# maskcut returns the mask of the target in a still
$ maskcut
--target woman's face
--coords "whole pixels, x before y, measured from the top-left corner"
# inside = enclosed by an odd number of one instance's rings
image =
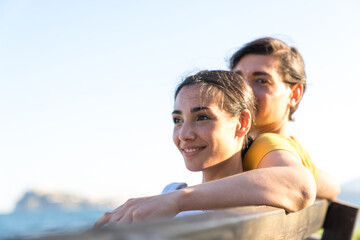
[[[242,76],[249,82],[253,90],[257,100],[258,108],[257,114],[255,119],[257,127],[264,127],[275,128],[279,125],[283,125],[283,123],[288,121],[290,106],[291,87],[284,83],[279,71],[279,61],[272,56],[259,55],[253,54],[248,54],[241,59],[234,69],[234,71],[241,72]]]
[[[234,154],[241,150],[241,141],[236,135],[236,131],[239,126],[239,121],[238,117],[233,117],[223,110],[219,108],[218,104],[210,97],[207,99],[201,99],[200,88],[198,85],[191,85],[182,88],[176,98],[174,108],[172,115],[174,121],[173,140],[175,144],[184,157],[186,167],[191,171],[203,171],[220,163],[235,157]]]

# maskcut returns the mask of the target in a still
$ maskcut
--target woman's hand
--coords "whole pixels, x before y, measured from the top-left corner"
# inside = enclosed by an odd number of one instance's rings
[[[130,199],[123,204],[112,212],[107,212],[94,224],[94,228],[99,228],[105,225],[112,224],[116,224],[131,223],[137,221],[165,217],[173,217],[180,212],[179,207],[176,200],[176,191],[167,194],[163,194],[149,197],[136,198]]]

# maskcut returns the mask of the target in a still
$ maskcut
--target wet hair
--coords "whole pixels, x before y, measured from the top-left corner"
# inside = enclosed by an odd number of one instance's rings
[[[273,56],[279,60],[279,73],[282,77],[284,82],[292,86],[299,83],[303,85],[304,91],[305,93],[306,83],[306,77],[304,63],[303,59],[301,55],[297,49],[288,45],[282,41],[275,38],[268,37],[257,39],[246,44],[241,48],[233,54],[230,60],[230,69],[234,70],[236,66],[245,55],[250,54],[255,54],[269,56]],[[298,104],[295,106],[290,108],[289,120],[293,120],[292,115],[297,110]]]
[[[251,115],[251,124],[253,124],[256,110],[255,99],[252,89],[248,83],[244,79],[241,75],[235,72],[227,71],[218,70],[214,71],[202,71],[186,78],[178,85],[175,91],[175,100],[181,89],[186,86],[196,85],[200,86],[200,98],[205,101],[210,98],[214,99],[218,104],[219,108],[222,109],[232,116],[239,116],[244,109],[249,110]],[[251,134],[248,133],[244,141],[244,145],[245,147],[249,145]]]

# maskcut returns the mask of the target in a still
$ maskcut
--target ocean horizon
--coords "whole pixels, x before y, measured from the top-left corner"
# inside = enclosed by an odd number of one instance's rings
[[[0,240],[6,239],[29,238],[38,237],[46,235],[52,235],[75,232],[84,231],[91,228],[97,219],[103,215],[105,211],[93,210],[87,211],[46,211],[24,212],[14,212],[6,214],[0,214]]]
[[[96,220],[102,216],[105,211],[101,210],[73,211],[58,211],[54,211],[14,212],[6,214],[0,214],[0,240],[6,239],[29,238],[38,237],[46,235],[52,235],[84,231],[91,228]],[[340,195],[338,200],[355,205],[360,207],[360,199],[357,197],[353,197],[345,195],[344,196]],[[357,228],[360,228],[360,218],[358,218],[357,224]]]

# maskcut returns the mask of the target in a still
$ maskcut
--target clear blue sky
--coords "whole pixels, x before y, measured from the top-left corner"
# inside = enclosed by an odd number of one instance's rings
[[[277,37],[298,48],[305,60],[309,86],[296,116],[293,132],[308,150],[319,167],[332,174],[341,183],[360,176],[359,169],[358,143],[359,129],[358,93],[360,88],[359,64],[360,48],[360,2],[356,0],[340,1],[324,0],[284,1],[214,1],[208,0],[198,1],[186,0],[182,1],[48,0],[0,0],[0,212],[10,211],[24,191],[34,188],[42,188],[75,193],[91,197],[108,197],[120,199],[136,196],[159,193],[167,183],[175,181],[186,181],[191,184],[200,182],[200,174],[187,172],[182,159],[172,142],[172,123],[170,115],[173,103],[173,89],[182,77],[202,69],[227,69],[227,60],[236,49],[245,43],[259,37],[268,36]]]

